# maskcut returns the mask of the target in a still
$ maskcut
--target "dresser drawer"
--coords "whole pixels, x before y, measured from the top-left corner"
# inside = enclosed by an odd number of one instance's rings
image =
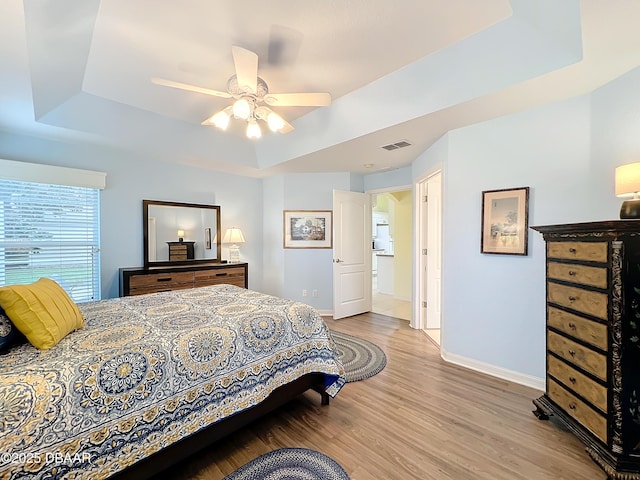
[[[572,390],[606,413],[607,411],[607,388],[574,369],[570,366],[553,356],[548,355],[547,361],[548,369],[548,373]]]
[[[548,277],[552,278],[595,287],[605,289],[607,288],[607,269],[602,267],[596,267],[574,264],[566,264],[554,262],[548,262]]]
[[[550,306],[548,306],[548,325],[564,332],[575,338],[579,339],[606,351],[608,349],[607,326]]]
[[[163,287],[169,289],[173,289],[178,286],[185,285],[188,286],[183,288],[193,287],[194,279],[194,272],[176,272],[174,273],[148,274],[149,275],[134,275],[130,277],[130,289],[157,287]]]
[[[595,316],[604,320],[608,319],[608,297],[605,293],[594,292],[575,287],[561,285],[551,282],[547,282],[547,301],[581,312]]]
[[[210,285],[223,284],[230,284],[242,287],[245,287],[245,276],[243,267],[230,267],[222,269],[200,270],[195,272],[195,284],[197,287]]]
[[[180,260],[187,260],[188,256],[187,245],[169,245],[169,261]]]
[[[553,352],[576,366],[588,372],[605,381],[607,380],[607,367],[606,356],[592,350],[577,343],[554,332],[547,331],[547,347],[549,351]]]
[[[607,425],[606,418],[566,390],[552,379],[548,378],[548,396],[559,405],[563,410],[605,443],[607,442]]]
[[[606,263],[608,256],[608,246],[607,242],[555,242],[551,241],[547,243],[547,254],[548,258],[568,259],[599,262]]]

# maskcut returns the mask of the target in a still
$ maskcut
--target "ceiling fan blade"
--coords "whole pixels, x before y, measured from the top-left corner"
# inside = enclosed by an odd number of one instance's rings
[[[205,88],[173,81],[155,77],[150,80],[155,84],[170,87],[178,89],[200,93],[208,95],[220,97],[225,98],[231,98],[232,96],[228,92],[224,92]]]
[[[331,97],[329,93],[276,93],[278,94],[270,93],[264,96],[264,102],[271,106],[329,106],[331,103]]]
[[[258,58],[257,54],[241,47],[236,46],[232,46],[232,51],[238,85],[241,89],[249,92],[255,94],[257,90],[257,82]]]

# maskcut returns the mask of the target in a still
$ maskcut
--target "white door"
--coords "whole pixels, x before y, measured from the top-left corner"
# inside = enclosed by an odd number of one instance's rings
[[[334,310],[333,317],[337,319],[371,311],[371,265],[372,255],[371,212],[370,195],[363,193],[333,190],[333,260]]]
[[[441,174],[437,174],[427,179],[427,204],[426,208],[427,212],[427,233],[426,238],[427,242],[426,269],[426,329],[439,329],[441,325],[441,232]]]

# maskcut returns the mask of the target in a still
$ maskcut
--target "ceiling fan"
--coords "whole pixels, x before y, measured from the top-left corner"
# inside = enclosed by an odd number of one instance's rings
[[[257,120],[265,121],[272,132],[288,133],[295,128],[269,107],[310,106],[328,106],[332,103],[330,93],[270,93],[266,82],[258,76],[258,54],[238,46],[232,46],[232,53],[236,73],[230,77],[227,83],[227,91],[221,91],[173,81],[155,77],[151,79],[154,84],[225,98],[234,98],[235,102],[216,113],[201,123],[205,125],[213,125],[225,131],[232,116],[237,119],[241,119],[247,122],[246,136],[250,138],[260,138],[262,133]]]

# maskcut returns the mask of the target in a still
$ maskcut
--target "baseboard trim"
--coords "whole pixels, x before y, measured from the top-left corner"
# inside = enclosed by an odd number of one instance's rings
[[[447,352],[441,348],[441,357],[448,362],[457,365],[502,379],[532,388],[544,392],[546,387],[545,379],[525,374],[507,369],[483,362]]]
[[[333,310],[317,310],[321,317],[332,317],[333,315]]]
[[[394,300],[404,301],[411,302],[411,298],[410,297],[398,296],[394,296]]]

